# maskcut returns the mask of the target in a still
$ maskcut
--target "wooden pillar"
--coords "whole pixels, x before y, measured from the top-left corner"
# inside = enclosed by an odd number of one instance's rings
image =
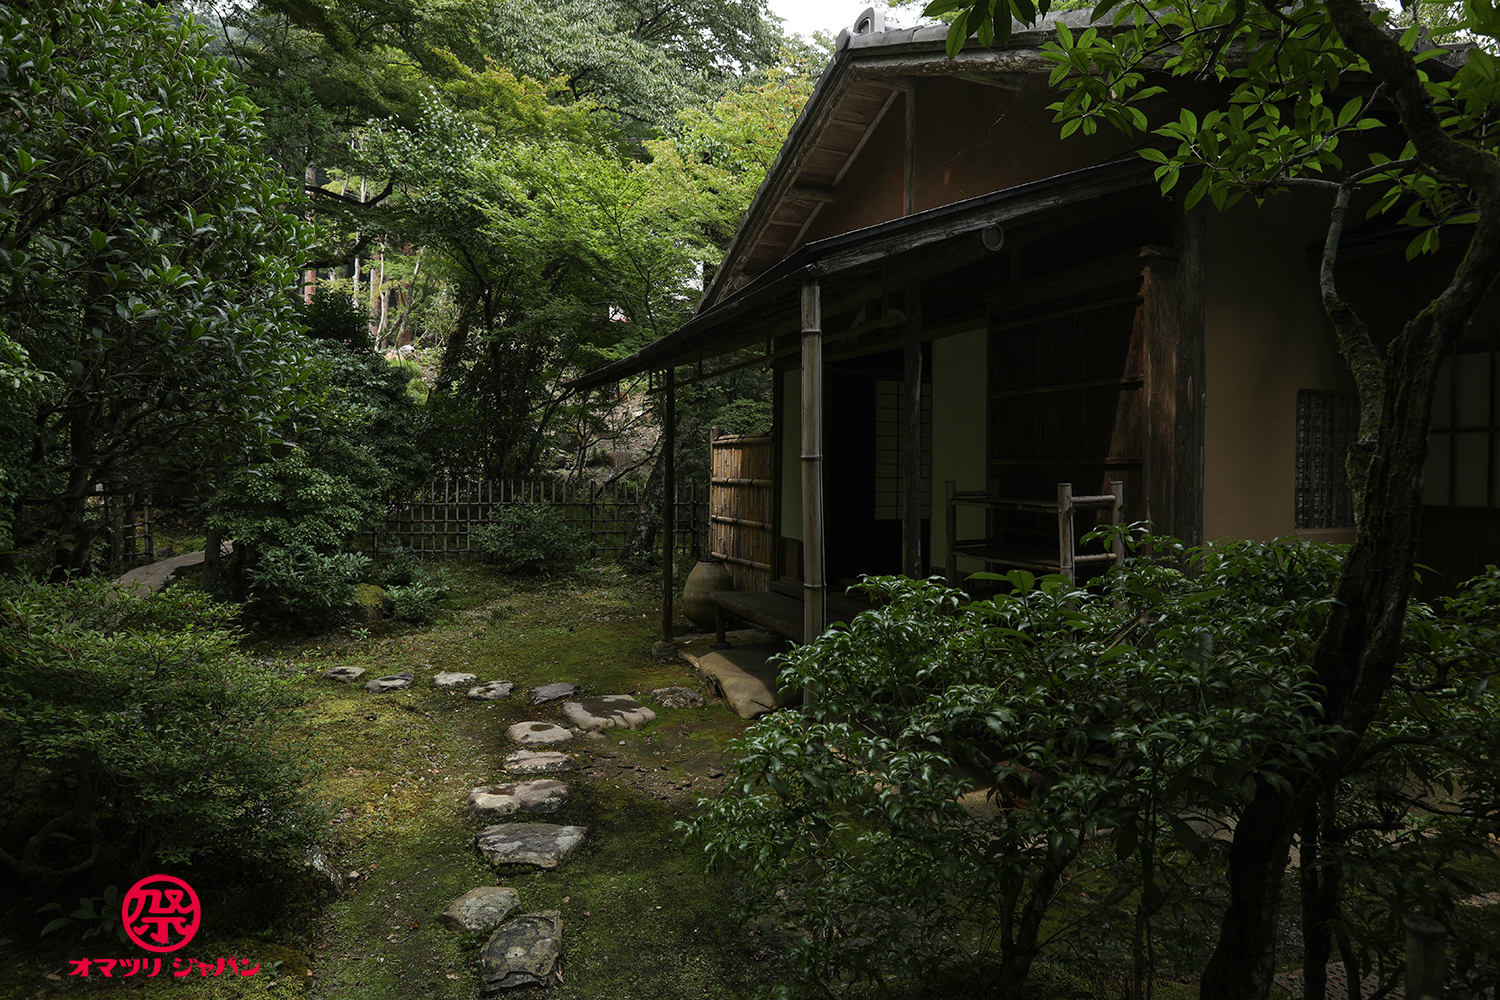
[[[823,633],[826,623],[825,551],[823,469],[823,350],[819,283],[815,277],[809,277],[801,289],[802,338],[801,343],[801,455],[803,520],[804,640],[810,643]],[[812,691],[804,694],[811,703]]]
[[[1071,584],[1076,582],[1075,569],[1075,542],[1072,519],[1073,515],[1072,490],[1071,484],[1059,483],[1057,489],[1057,501],[1059,544],[1059,571]]]
[[[904,430],[905,445],[904,484],[902,515],[902,572],[913,580],[926,576],[921,560],[922,482],[922,413],[921,294],[920,281],[908,280],[905,291],[905,323],[903,343],[906,422]]]
[[[665,463],[664,488],[662,560],[663,588],[661,611],[662,639],[669,642],[672,638],[672,608],[675,595],[674,577],[675,559],[675,507],[676,491],[675,468],[675,367],[669,366],[665,372],[666,385],[663,419],[663,459]]]

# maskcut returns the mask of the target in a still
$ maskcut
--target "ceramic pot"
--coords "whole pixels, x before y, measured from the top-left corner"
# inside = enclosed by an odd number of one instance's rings
[[[715,626],[715,606],[709,595],[718,591],[735,590],[732,578],[727,568],[721,563],[709,561],[699,561],[688,576],[683,589],[682,604],[683,615],[704,631],[712,630]]]

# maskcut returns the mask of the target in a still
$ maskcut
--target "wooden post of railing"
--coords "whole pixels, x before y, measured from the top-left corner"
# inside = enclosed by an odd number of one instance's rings
[[[1406,934],[1406,972],[1405,987],[1407,1000],[1443,1000],[1447,928],[1440,922],[1427,916],[1413,914],[1403,917]]]
[[[1112,526],[1118,528],[1122,521],[1124,483],[1120,480],[1115,480],[1110,485],[1109,491],[1115,498],[1110,510],[1110,522]],[[1125,548],[1122,534],[1117,532],[1113,537],[1111,543],[1111,550],[1114,555],[1114,566],[1123,566]]]
[[[1057,488],[1058,502],[1059,562],[1060,573],[1071,583],[1075,582],[1075,543],[1072,518],[1073,512],[1071,483],[1060,483]]]

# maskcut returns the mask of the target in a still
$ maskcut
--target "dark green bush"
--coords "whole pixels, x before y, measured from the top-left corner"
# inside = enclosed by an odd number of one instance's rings
[[[395,585],[388,588],[386,592],[394,604],[394,616],[400,619],[417,623],[431,622],[443,592],[441,588],[422,581],[417,581],[406,585]]]
[[[275,613],[302,624],[326,623],[354,600],[356,588],[374,563],[368,556],[349,553],[322,554],[307,546],[267,547],[260,552],[258,561],[247,570],[250,596]]]
[[[570,569],[582,559],[586,551],[586,544],[578,532],[568,526],[557,509],[548,505],[529,503],[502,507],[493,514],[489,523],[470,533],[471,544],[484,560],[498,566],[502,571],[516,573],[560,572]]]
[[[217,857],[253,866],[296,859],[322,829],[319,817],[301,791],[309,777],[299,760],[272,747],[283,711],[301,701],[288,684],[236,652],[235,611],[185,588],[143,597],[95,582],[55,586],[10,582],[0,585],[0,758],[7,762],[0,780],[0,861],[28,879],[53,878],[88,869],[150,873],[160,866]]]
[[[1004,575],[1011,592],[970,604],[938,582],[877,577],[862,586],[882,604],[786,655],[779,680],[785,688],[817,691],[812,710],[770,715],[734,745],[731,788],[691,825],[712,864],[734,867],[750,892],[750,911],[795,924],[805,934],[793,953],[804,974],[831,983],[866,980],[892,992],[939,977],[964,996],[1013,996],[1046,946],[1072,938],[1080,954],[1113,952],[1142,993],[1157,961],[1195,973],[1218,914],[1198,909],[1222,887],[1225,843],[1208,835],[1228,828],[1257,785],[1331,760],[1334,734],[1323,725],[1309,666],[1340,564],[1341,548],[1245,542],[1188,552],[1172,539],[1153,538],[1097,593],[1019,571]],[[1452,913],[1454,889],[1445,865],[1459,850],[1482,850],[1500,804],[1497,699],[1486,687],[1500,634],[1500,576],[1490,574],[1450,607],[1443,623],[1418,604],[1408,620],[1412,650],[1367,747],[1337,785],[1337,818],[1310,862],[1351,872],[1344,925],[1358,930],[1366,960],[1398,958],[1401,913]],[[1493,957],[1473,954],[1468,967],[1493,971]]]
[[[406,586],[415,582],[421,577],[421,568],[414,553],[404,546],[397,546],[386,551],[382,557],[383,565],[381,580],[388,586]]]

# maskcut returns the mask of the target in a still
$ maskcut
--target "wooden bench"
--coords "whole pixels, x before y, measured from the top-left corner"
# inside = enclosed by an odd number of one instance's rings
[[[1056,502],[1000,497],[989,491],[957,491],[953,480],[945,483],[946,501],[947,578],[951,586],[960,586],[957,564],[959,557],[979,560],[987,565],[1009,566],[1046,573],[1059,573],[1074,583],[1078,567],[1101,563],[1118,564],[1123,558],[1123,548],[1117,538],[1110,552],[1081,554],[1077,552],[1077,538],[1073,524],[1073,513],[1079,510],[1108,510],[1110,524],[1117,525],[1121,522],[1123,484],[1117,481],[1111,484],[1111,493],[1097,496],[1075,496],[1070,483],[1059,483]],[[1056,548],[1021,548],[1002,538],[964,539],[957,538],[957,511],[958,506],[969,506],[992,510],[1018,511],[1056,518],[1058,541]]]
[[[800,585],[773,581],[769,592],[742,592],[736,591],[714,592],[709,595],[716,607],[716,642],[722,645],[726,642],[727,617],[732,614],[799,644],[806,642],[803,629],[804,605]],[[846,596],[829,594],[827,598],[827,624],[849,621],[861,612],[870,608],[869,604]]]

